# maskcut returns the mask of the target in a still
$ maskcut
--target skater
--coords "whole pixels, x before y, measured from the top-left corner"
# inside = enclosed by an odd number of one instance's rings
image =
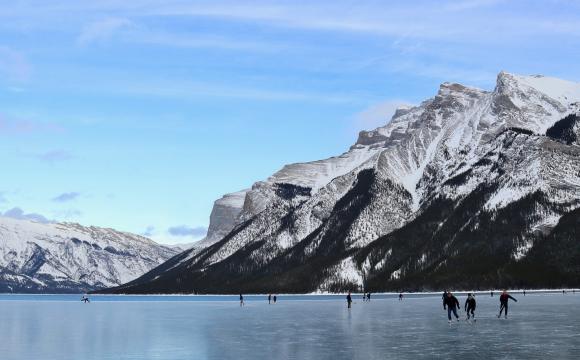
[[[90,299],[87,297],[83,295],[81,299],[81,301],[85,303],[86,305],[86,303],[90,303]]]
[[[369,303],[371,298],[371,293],[369,293],[371,292],[367,293],[366,298],[366,299]]]
[[[523,295],[526,296],[526,290],[523,290]]]
[[[273,297],[273,302],[275,305],[277,301],[277,297],[275,294]]]
[[[448,290],[444,290],[442,297],[443,302],[447,297]],[[401,292],[400,296],[400,298],[402,294]]]
[[[271,304],[272,296],[270,293],[268,296],[268,303]]]
[[[240,305],[241,307],[245,305],[244,302],[244,298],[242,294],[240,293],[239,297],[240,301]]]
[[[366,300],[366,292],[363,292],[362,297],[362,301],[365,302]]]
[[[351,309],[352,300],[351,293],[349,290],[347,297],[346,296],[347,304],[348,309]]]
[[[506,292],[508,290],[504,290],[500,296],[500,311],[498,315],[498,318],[500,318],[503,310],[504,311],[505,309],[505,319],[507,319],[508,311],[508,303],[509,299],[511,299],[516,302],[518,301]]]
[[[475,319],[474,312],[476,307],[476,303],[475,296],[468,292],[468,296],[464,305],[464,311],[466,311],[467,317],[466,321],[469,321],[472,317],[474,322],[476,321]]]
[[[450,324],[452,320],[451,314],[452,312],[455,317],[458,322],[459,321],[459,317],[457,313],[457,311],[460,307],[460,306],[459,302],[455,296],[453,296],[451,292],[447,292],[447,296],[443,302],[443,307],[447,310],[448,314],[448,320]]]
[[[491,298],[492,296],[493,298],[494,293],[492,290],[490,293]]]
[[[399,301],[402,301],[403,299],[403,293],[400,293],[399,296]],[[444,297],[443,298],[444,300]]]

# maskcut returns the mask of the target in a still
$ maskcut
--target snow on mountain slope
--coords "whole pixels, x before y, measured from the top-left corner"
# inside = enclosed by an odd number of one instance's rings
[[[175,255],[178,251],[155,243],[149,239],[136,235],[105,228],[87,227],[71,223],[41,223],[4,217],[0,217],[0,292],[80,292],[118,285],[129,281],[145,273]]]
[[[246,196],[246,195],[249,190],[243,190],[238,192],[224,195],[223,197],[215,201],[210,217],[210,224],[208,228],[208,232],[205,238],[194,244],[194,248],[202,248],[210,245],[221,239],[231,231],[238,221],[238,217],[243,208]]]
[[[432,272],[443,279],[450,279],[449,271],[460,264],[462,252],[473,256],[469,241],[472,237],[482,253],[490,255],[489,268],[472,268],[473,272],[490,279],[498,279],[497,266],[519,266],[565,214],[580,206],[580,152],[577,145],[580,84],[539,76],[522,76],[500,72],[493,92],[451,83],[442,83],[436,95],[417,106],[400,109],[385,126],[360,133],[357,143],[341,156],[309,163],[288,165],[265,181],[256,183],[245,193],[244,204],[231,231],[212,245],[192,251],[116,291],[123,292],[174,291],[193,287],[201,291],[223,292],[233,288],[251,291],[335,291],[372,284],[377,289],[386,289],[408,279],[421,287]]]

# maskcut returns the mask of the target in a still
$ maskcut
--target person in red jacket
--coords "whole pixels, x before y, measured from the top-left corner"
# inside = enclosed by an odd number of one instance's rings
[[[500,296],[500,311],[498,317],[499,318],[501,317],[502,311],[505,311],[505,319],[507,319],[508,311],[508,303],[509,299],[513,300],[513,301],[517,302],[517,300],[507,293],[507,290],[503,290],[502,294]]]
[[[452,319],[451,315],[452,311],[457,321],[459,321],[459,317],[457,313],[457,311],[460,307],[460,303],[459,302],[455,296],[453,296],[451,292],[447,292],[447,296],[445,297],[443,301],[443,305],[444,309],[446,309],[448,313],[448,320],[450,324]]]

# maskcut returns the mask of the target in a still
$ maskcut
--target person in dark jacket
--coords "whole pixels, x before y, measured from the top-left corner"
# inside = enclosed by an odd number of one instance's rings
[[[273,298],[273,303],[276,304],[277,300],[277,295],[274,295]]]
[[[244,306],[245,305],[244,302],[244,298],[242,294],[240,292],[239,298],[240,302],[240,306]]]
[[[451,314],[452,312],[454,315],[458,322],[459,321],[459,317],[457,313],[457,311],[460,307],[460,306],[459,302],[455,296],[453,296],[451,292],[447,292],[447,296],[443,301],[443,306],[448,312],[448,319],[450,323],[452,319]]]
[[[509,299],[513,300],[513,301],[517,302],[517,300],[507,293],[507,290],[504,290],[500,296],[500,311],[498,317],[499,318],[501,317],[502,311],[505,311],[505,319],[507,319],[508,311],[508,303]]]
[[[467,315],[467,320],[473,318],[474,321],[476,321],[474,316],[474,312],[476,307],[476,301],[474,295],[468,292],[468,296],[464,305],[464,311],[466,311]]]
[[[347,301],[347,306],[349,310],[351,308],[352,300],[351,292],[348,292],[346,299]]]
[[[271,304],[272,296],[270,293],[268,296],[268,303]]]
[[[369,293],[371,292],[367,293],[366,297],[366,301],[369,302],[370,302],[371,297],[371,293]]]

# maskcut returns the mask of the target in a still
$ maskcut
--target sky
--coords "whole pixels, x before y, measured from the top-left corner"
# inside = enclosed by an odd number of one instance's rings
[[[398,105],[419,103],[435,94],[441,82],[455,82],[492,90],[499,70],[522,74],[543,74],[580,82],[580,1],[459,0],[453,1],[181,1],[175,0],[15,1],[0,7],[0,212],[5,216],[46,221],[63,221],[108,227],[145,235],[163,243],[187,243],[204,237],[213,203],[224,194],[247,188],[290,163],[317,160],[342,153],[356,141],[358,131],[385,125]]]

